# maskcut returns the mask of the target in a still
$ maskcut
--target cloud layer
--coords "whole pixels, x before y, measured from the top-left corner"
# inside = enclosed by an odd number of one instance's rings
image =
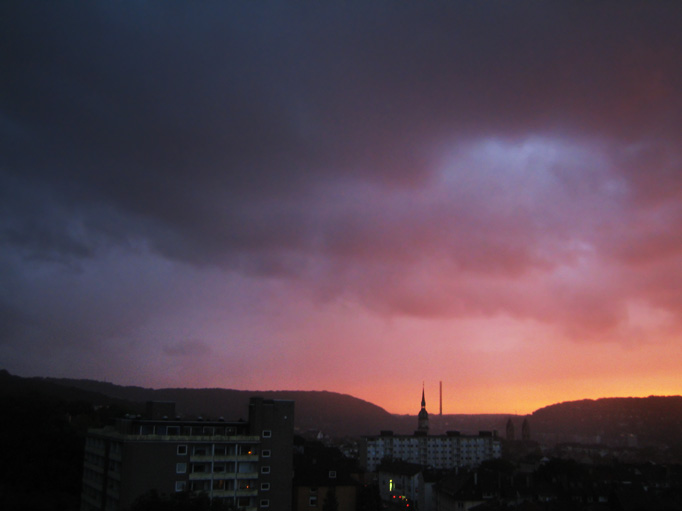
[[[682,9],[673,3],[554,5],[455,2],[288,5],[284,3],[79,5],[6,3],[0,9],[3,77],[0,100],[0,355],[10,372],[96,377],[150,385],[217,385],[244,388],[325,388],[355,393],[398,411],[409,411],[411,402],[383,401],[378,389],[448,378],[469,366],[488,367],[502,355],[514,369],[504,382],[483,370],[481,382],[455,381],[474,396],[510,385],[521,408],[545,399],[527,366],[540,366],[559,353],[577,365],[607,357],[638,361],[631,373],[641,372],[642,393],[679,393],[666,376],[680,367],[661,367],[661,360],[677,354],[682,324],[682,66]],[[624,373],[603,370],[604,393],[616,393]],[[579,391],[555,391],[545,398],[559,401]],[[575,375],[567,364],[553,374]],[[544,388],[560,384],[547,373]]]

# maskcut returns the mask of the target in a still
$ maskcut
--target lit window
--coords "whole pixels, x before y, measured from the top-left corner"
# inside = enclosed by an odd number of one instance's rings
[[[176,466],[176,473],[181,474],[183,474],[187,472],[187,464],[185,463],[177,463]]]
[[[178,445],[177,448],[177,454],[180,455],[186,455],[188,451],[187,446],[188,445]]]

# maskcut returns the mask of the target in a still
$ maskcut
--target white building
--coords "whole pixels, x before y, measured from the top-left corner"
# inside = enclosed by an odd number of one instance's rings
[[[366,471],[375,472],[382,460],[400,460],[435,469],[448,469],[462,467],[475,466],[486,460],[497,458],[501,457],[501,442],[494,432],[481,432],[477,435],[462,435],[457,432],[449,432],[445,435],[432,436],[416,434],[412,435],[396,435],[387,431],[378,436],[364,437],[361,449],[361,462]]]
[[[427,468],[440,469],[450,469],[460,467],[475,466],[486,460],[497,458],[501,457],[501,443],[495,432],[482,431],[477,435],[463,435],[458,432],[451,431],[444,435],[428,435],[428,415],[425,409],[425,401],[423,393],[421,408],[418,418],[418,430],[412,435],[395,435],[390,431],[384,431],[378,436],[364,437],[361,445],[360,460],[366,471],[375,472],[382,460],[400,460],[420,465]]]

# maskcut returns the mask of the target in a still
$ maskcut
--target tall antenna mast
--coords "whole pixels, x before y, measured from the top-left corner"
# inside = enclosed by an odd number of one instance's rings
[[[442,416],[442,379],[439,383],[439,403],[440,409],[439,411],[440,413],[441,418]]]

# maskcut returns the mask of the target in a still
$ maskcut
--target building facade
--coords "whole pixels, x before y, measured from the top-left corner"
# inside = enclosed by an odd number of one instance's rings
[[[236,422],[175,419],[174,405],[170,403],[149,403],[144,418],[119,419],[113,427],[89,431],[86,441],[81,509],[85,511],[125,511],[141,496],[153,490],[165,497],[181,492],[204,493],[212,500],[217,499],[249,511],[264,509],[290,511],[292,496],[294,402],[290,401],[267,400],[253,397],[249,405],[249,420]]]
[[[390,431],[383,431],[380,435],[364,437],[360,449],[360,463],[365,470],[375,473],[382,461],[399,460],[420,465],[425,468],[438,469],[449,469],[461,467],[475,466],[486,460],[501,457],[501,443],[496,433],[491,431],[482,431],[477,435],[463,435],[455,431],[450,431],[443,435],[428,435],[428,414],[425,407],[424,391],[422,393],[421,408],[418,417],[418,428],[413,435],[395,435]]]
[[[379,436],[365,437],[361,445],[361,463],[364,469],[370,472],[374,472],[383,460],[400,460],[421,465],[426,468],[441,469],[475,466],[486,460],[497,458],[501,457],[501,442],[495,433],[483,431],[476,435],[463,435],[458,432],[449,432],[445,435],[395,435],[389,431],[384,431]]]

